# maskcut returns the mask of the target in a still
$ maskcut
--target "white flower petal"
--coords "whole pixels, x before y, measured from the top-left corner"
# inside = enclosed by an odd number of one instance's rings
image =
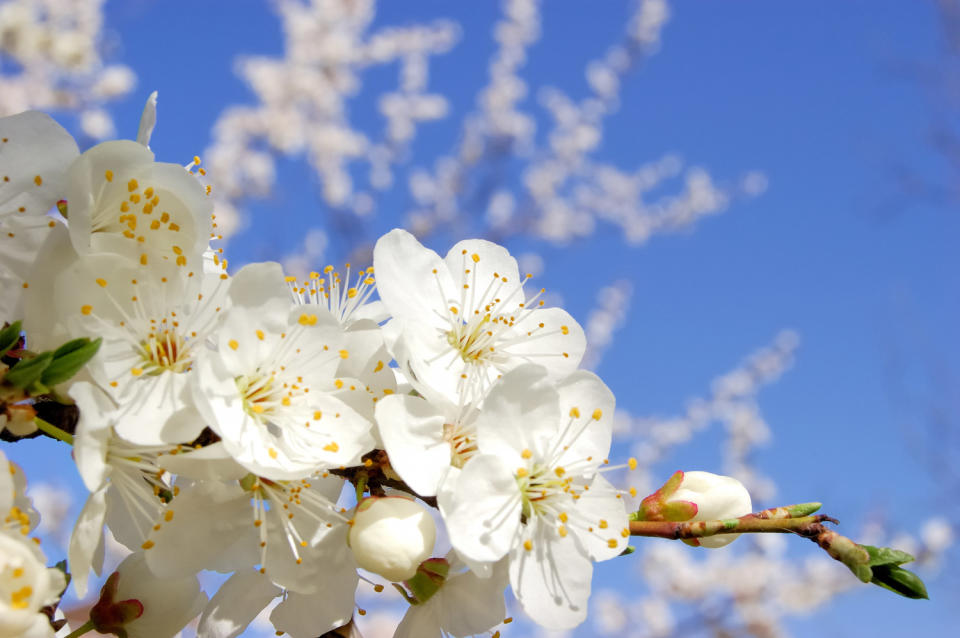
[[[69,544],[68,556],[73,586],[77,597],[83,598],[87,591],[89,572],[91,567],[98,576],[101,572],[104,554],[103,529],[106,512],[105,492],[108,486],[104,485],[99,489],[91,493],[84,506],[73,529]]]
[[[294,555],[282,532],[271,522],[270,535],[266,550],[265,567],[268,575],[274,583],[288,590],[304,594],[330,592],[342,587],[354,592],[357,582],[357,564],[347,544],[346,538],[349,530],[346,524],[336,524],[328,530],[325,525],[321,525],[322,536],[317,544],[304,548],[297,548],[303,562],[297,563]],[[300,521],[301,534],[305,539],[310,537],[307,526],[316,522]]]
[[[198,449],[183,450],[179,453],[162,455],[158,459],[158,465],[164,470],[176,475],[196,480],[217,481],[237,480],[248,474],[248,470],[239,465],[227,452],[222,442],[218,442]]]
[[[159,519],[163,511],[162,503],[158,497],[153,496],[140,471],[132,471],[114,467],[106,493],[106,522],[117,541],[134,551],[138,550],[149,534],[152,527]],[[138,493],[133,491],[124,483],[137,482]]]
[[[258,571],[250,570],[236,572],[221,586],[202,613],[196,633],[205,638],[234,638],[240,635],[261,611],[277,596],[283,591],[271,583],[267,577]]]
[[[503,246],[481,239],[467,239],[459,242],[452,247],[445,256],[444,262],[455,284],[459,283],[458,289],[465,283],[475,289],[476,299],[492,280],[499,281],[498,297],[504,300],[499,312],[514,312],[524,300],[524,295],[520,290],[522,281],[516,261]],[[468,303],[471,297],[468,293],[465,297],[465,310],[474,310],[477,305]]]
[[[67,131],[46,114],[35,111],[29,111],[0,119],[0,219],[10,215],[44,216],[65,193],[64,178],[68,167],[79,154],[76,143]]]
[[[212,205],[198,179],[179,165],[154,162],[154,154],[141,144],[126,139],[102,143],[88,150],[71,165],[67,175],[67,199],[69,203],[69,229],[72,242],[78,253],[105,252],[124,254],[144,263],[168,261],[196,273],[202,272],[202,257],[209,239]]]
[[[286,313],[293,304],[286,289],[282,266],[275,262],[263,262],[245,265],[232,277],[230,286],[229,295],[233,305],[253,309],[261,308],[265,306],[281,308],[282,321],[286,321]]]
[[[120,575],[115,600],[138,599],[143,606],[143,615],[123,626],[130,638],[165,638],[175,634],[201,612],[207,602],[207,596],[201,591],[199,582],[195,576],[164,579],[157,578],[147,565],[144,555],[140,552],[129,555],[117,568]]]
[[[348,623],[352,619],[356,586],[358,581],[355,570],[353,578],[346,577],[343,581],[336,584],[329,583],[319,592],[312,594],[289,593],[284,602],[280,603],[270,615],[270,619],[277,631],[282,631],[294,638],[312,638]]]
[[[586,348],[586,338],[582,328],[571,315],[561,308],[539,308],[524,317],[515,324],[514,331],[520,335],[527,334],[528,338],[521,338],[504,349],[511,357],[518,361],[525,361],[542,365],[548,368],[551,378],[562,378],[576,370],[582,359]]]
[[[561,537],[552,526],[537,519],[529,523],[524,532],[531,545],[530,551],[520,544],[511,551],[509,569],[511,586],[525,612],[537,623],[549,629],[570,629],[584,621],[587,614],[587,604],[590,593],[593,567],[591,562],[577,546],[573,536]]]
[[[547,370],[541,366],[528,364],[519,367],[503,376],[491,390],[485,401],[476,422],[480,453],[496,455],[504,463],[513,469],[529,464],[522,458],[523,450],[529,450],[535,458],[544,458],[555,445],[561,420],[566,415],[559,411],[557,391],[549,380]]]
[[[148,148],[149,144],[156,122],[156,112],[158,92],[154,90],[148,97],[141,115],[136,142]]]
[[[22,320],[29,331],[29,347],[36,352],[56,348],[69,338],[66,331],[59,322],[60,318],[59,313],[51,312],[51,292],[54,288],[57,276],[78,258],[70,242],[69,234],[66,226],[59,224],[53,228],[40,248],[29,274],[24,280],[21,299]]]
[[[595,467],[600,465],[609,453],[612,441],[612,428],[615,404],[614,396],[607,386],[592,372],[581,370],[572,374],[557,385],[561,413],[565,418],[575,410],[580,416],[565,434],[559,459],[559,465],[581,463],[590,458]]]
[[[440,318],[446,314],[445,299],[456,292],[456,287],[444,262],[436,253],[426,248],[409,232],[399,229],[395,229],[380,238],[375,245],[373,262],[377,279],[377,291],[392,316],[404,321],[424,322],[442,329],[445,324],[434,313],[440,313]]]
[[[461,471],[453,494],[441,490],[438,496],[439,506],[453,546],[459,554],[476,561],[496,561],[508,552],[520,527],[521,501],[519,488],[511,470],[497,457],[489,455],[478,455],[470,460]]]
[[[501,623],[507,615],[504,594],[508,579],[506,560],[502,560],[494,566],[492,575],[487,578],[480,578],[471,571],[461,573],[447,580],[439,592],[439,613],[443,629],[456,636],[466,636],[482,633]]]
[[[217,569],[227,571],[252,566],[259,558],[256,552],[258,537],[253,521],[250,497],[236,483],[228,484],[210,481],[183,489],[168,506],[158,529],[152,530],[148,540],[149,549],[145,551],[147,563],[159,578],[179,578],[194,574],[203,569]]]
[[[440,607],[432,600],[424,604],[410,606],[393,634],[393,638],[441,638]]]
[[[615,487],[601,475],[597,473],[592,480],[589,490],[582,491],[569,513],[571,520],[568,526],[582,544],[592,561],[602,561],[618,556],[626,547],[630,539],[627,511],[624,500],[618,497],[618,493]]]
[[[391,465],[410,487],[421,496],[432,496],[436,494],[438,485],[450,464],[451,454],[450,445],[443,438],[444,416],[424,399],[407,395],[392,395],[379,400],[376,409],[376,417],[381,437],[390,460]]]
[[[115,405],[105,393],[93,384],[81,381],[73,384],[69,393],[76,403],[80,413],[74,438],[73,456],[82,479],[88,490],[95,491],[102,486],[109,472],[106,462],[108,441],[111,435],[111,427],[114,423]]]

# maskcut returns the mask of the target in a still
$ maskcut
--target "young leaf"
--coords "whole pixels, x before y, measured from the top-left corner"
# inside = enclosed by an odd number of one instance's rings
[[[53,359],[53,352],[45,352],[33,358],[21,360],[8,371],[4,378],[5,381],[18,388],[25,389],[32,385],[41,378],[44,371]]]
[[[913,599],[929,599],[928,593],[922,580],[915,574],[910,571],[894,565],[885,564],[873,567],[873,578],[871,582],[905,597]]]
[[[21,321],[17,321],[12,324],[0,330],[0,356],[5,355],[12,347],[16,345],[20,337],[21,327]]]
[[[96,354],[102,342],[101,337],[93,341],[86,338],[79,338],[71,341],[59,347],[53,354],[53,360],[42,375],[41,382],[48,386],[53,386],[71,378]]]
[[[913,561],[914,557],[908,553],[896,549],[881,547],[880,548],[867,545],[861,545],[868,553],[870,557],[869,566],[890,565],[898,566]]]

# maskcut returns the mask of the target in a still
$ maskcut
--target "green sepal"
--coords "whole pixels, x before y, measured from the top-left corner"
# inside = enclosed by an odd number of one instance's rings
[[[46,352],[30,359],[22,359],[7,372],[4,378],[5,381],[18,388],[25,390],[41,379],[40,378],[53,359],[53,352]]]
[[[687,501],[674,501],[669,502],[662,506],[661,512],[662,520],[673,522],[685,522],[690,520],[698,513],[698,507],[695,503]]]
[[[449,563],[444,558],[432,558],[424,561],[420,564],[414,576],[404,582],[418,604],[423,604],[437,592],[446,580],[450,567]]]
[[[679,489],[684,477],[684,473],[682,470],[678,470],[672,475],[658,491],[663,499],[670,498]]]
[[[630,521],[661,521],[668,520],[672,522],[679,522],[686,521],[694,516],[696,512],[684,518],[667,518],[669,508],[671,516],[680,516],[688,511],[688,505],[681,505],[679,509],[672,510],[672,504],[666,502],[679,488],[683,480],[684,471],[676,471],[666,482],[663,486],[643,499],[639,509],[628,516]]]
[[[390,583],[404,598],[410,605],[418,605],[421,603],[419,601],[412,597],[410,595],[404,587],[396,583]]]
[[[626,556],[632,554],[637,550],[634,546],[629,546],[629,545],[617,556]]]
[[[68,380],[83,368],[98,351],[102,341],[102,337],[91,341],[87,338],[79,338],[63,344],[53,352],[53,360],[43,373],[41,383],[48,386],[53,386]]]
[[[895,565],[883,564],[872,568],[873,576],[870,582],[905,597],[913,599],[929,599],[928,593],[922,580],[912,572]]]
[[[248,473],[238,481],[241,488],[245,491],[251,491],[257,483],[257,476],[252,473]]]
[[[21,327],[21,321],[17,321],[12,324],[0,330],[0,356],[4,355],[19,342]]]
[[[870,567],[884,565],[898,566],[913,561],[914,557],[908,553],[903,551],[884,547],[877,547],[866,545],[859,545],[869,553],[870,559],[869,563]]]

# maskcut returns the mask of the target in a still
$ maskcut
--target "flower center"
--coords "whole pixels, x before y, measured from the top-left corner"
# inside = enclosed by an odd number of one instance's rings
[[[289,398],[281,395],[277,384],[273,375],[254,374],[237,377],[236,382],[240,394],[243,398],[243,406],[245,411],[256,420],[261,423],[274,412],[278,405],[289,404]]]
[[[443,427],[443,439],[449,443],[451,451],[451,465],[458,468],[462,468],[467,461],[475,455],[478,450],[476,440],[475,432],[473,428],[465,427],[459,423],[453,424],[445,423]]]
[[[517,483],[520,489],[522,501],[522,514],[527,520],[535,515],[539,516],[554,513],[555,508],[551,502],[559,495],[570,492],[570,488],[573,478],[565,475],[563,468],[552,469],[540,464],[535,464],[531,470],[522,467],[518,469],[515,475]]]
[[[470,364],[484,364],[495,351],[493,344],[495,340],[496,331],[489,326],[491,322],[490,315],[486,314],[481,317],[475,317],[466,323],[457,323],[453,325],[451,330],[447,332],[447,342],[453,349],[457,351],[464,362]]]
[[[311,272],[308,279],[299,283],[293,275],[286,278],[287,283],[295,302],[301,304],[315,304],[327,308],[336,319],[342,324],[349,322],[354,312],[369,300],[376,289],[376,285],[372,266],[369,270],[361,269],[358,273],[354,285],[350,286],[351,274],[351,266],[348,262],[344,278],[330,264],[324,268],[323,273]]]
[[[187,258],[175,239],[180,231],[184,215],[184,204],[164,191],[165,196],[161,203],[161,191],[147,184],[144,189],[135,177],[125,181],[119,173],[115,176],[113,170],[105,170],[100,190],[91,213],[91,233],[117,233],[141,246],[140,264],[146,265],[149,257],[141,248],[148,244],[163,248],[163,259],[168,259],[180,266],[187,265]]]
[[[172,330],[165,329],[157,332],[152,332],[139,344],[140,352],[143,362],[143,372],[154,377],[166,371],[178,373],[190,370],[192,366],[192,356],[189,345],[184,337]]]
[[[11,530],[18,530],[21,534],[25,535],[29,534],[30,528],[30,521],[29,516],[18,507],[13,505],[5,517],[2,527]]]

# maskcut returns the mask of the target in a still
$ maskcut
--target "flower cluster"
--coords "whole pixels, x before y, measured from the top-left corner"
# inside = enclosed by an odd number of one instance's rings
[[[627,466],[609,464],[615,398],[598,376],[579,367],[587,347],[584,330],[566,311],[546,304],[505,248],[484,240],[461,240],[443,258],[398,228],[376,242],[372,267],[340,274],[329,266],[304,278],[287,275],[278,263],[251,263],[230,276],[217,239],[210,195],[198,157],[184,165],[157,163],[148,145],[155,120],[156,94],[147,101],[137,140],[104,142],[81,154],[72,138],[48,116],[32,111],[0,120],[0,259],[4,320],[22,319],[26,344],[8,327],[3,427],[20,437],[38,426],[72,444],[79,475],[90,492],[70,539],[69,566],[77,595],[86,595],[90,571],[102,571],[105,527],[133,553],[108,580],[91,614],[91,627],[137,635],[171,635],[200,612],[200,635],[237,635],[268,605],[276,631],[312,637],[351,622],[360,577],[380,588],[393,583],[410,604],[397,636],[468,635],[492,631],[507,618],[503,594],[508,584],[527,615],[549,629],[571,628],[585,620],[594,563],[623,554],[631,534],[623,494],[603,474]],[[4,551],[2,620],[33,626],[40,607],[56,601],[63,583],[30,545],[3,530]],[[736,480],[690,472],[682,484],[648,497],[651,510],[681,511],[686,521],[748,514],[751,499]],[[60,396],[80,412],[74,432],[36,418],[31,391]],[[15,488],[1,506],[22,532],[33,527]],[[201,592],[197,576],[203,569],[231,574],[211,601]],[[16,588],[28,570],[35,585]]]
[[[46,567],[46,559],[39,547],[38,539],[29,537],[40,520],[25,493],[26,482],[22,471],[0,452],[0,635],[33,638],[53,637],[49,616],[42,612],[44,607],[56,603],[66,586],[65,574],[59,569]]]

